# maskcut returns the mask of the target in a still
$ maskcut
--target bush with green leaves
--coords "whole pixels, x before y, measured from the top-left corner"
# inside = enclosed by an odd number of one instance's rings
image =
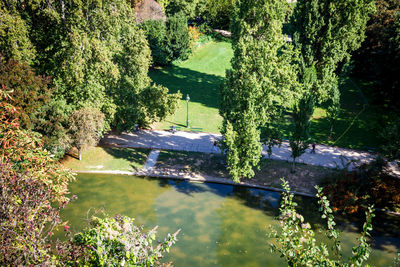
[[[360,266],[368,260],[370,253],[370,245],[366,242],[372,230],[371,220],[374,217],[373,208],[370,206],[366,212],[366,222],[364,223],[360,238],[358,239],[359,244],[352,249],[352,255],[346,262],[342,258],[340,239],[340,232],[336,229],[336,225],[330,204],[326,196],[322,195],[322,188],[316,187],[318,191],[317,196],[319,200],[320,210],[322,219],[326,220],[327,227],[324,231],[327,238],[333,241],[333,247],[329,248],[327,244],[322,243],[318,244],[315,237],[315,233],[311,228],[310,224],[305,222],[303,216],[297,213],[296,208],[297,204],[293,200],[294,195],[290,193],[290,188],[288,183],[282,178],[284,191],[280,209],[280,217],[279,217],[281,228],[279,232],[272,228],[270,236],[275,238],[276,244],[270,244],[272,252],[278,252],[287,262],[289,266]],[[334,255],[330,254],[331,249]]]
[[[166,26],[164,21],[160,20],[147,20],[142,23],[140,27],[145,31],[146,37],[149,43],[149,46],[151,50],[151,54],[153,59],[153,65],[168,65],[171,61],[171,57],[170,52],[166,44]]]
[[[169,252],[169,248],[177,241],[176,237],[181,230],[169,235],[155,247],[151,246],[156,237],[156,231],[157,227],[147,232],[143,232],[143,227],[139,227],[134,224],[134,219],[124,216],[117,215],[116,217],[102,219],[98,217],[92,217],[90,221],[90,228],[87,230],[72,237],[71,242],[71,247],[63,252],[69,251],[69,254],[65,255],[64,262],[83,264],[88,264],[92,266],[149,266],[160,265],[159,261],[165,252]]]
[[[166,8],[165,8],[167,15],[174,15],[178,13],[183,13],[186,17],[190,18],[194,18],[201,15],[205,11],[208,0],[167,0],[169,1],[164,0],[160,1],[165,5],[166,3]]]
[[[171,54],[173,60],[178,59],[183,60],[187,59],[191,52],[190,45],[190,38],[187,23],[187,17],[182,13],[178,13],[167,18],[166,27],[167,33],[166,42]]]
[[[175,15],[168,17],[166,22],[159,20],[148,20],[143,22],[140,27],[144,30],[151,52],[153,60],[153,64],[161,66],[170,64],[174,60],[178,59],[183,60],[187,59],[191,51],[191,43],[189,31],[187,24],[187,17],[182,13],[176,13]]]

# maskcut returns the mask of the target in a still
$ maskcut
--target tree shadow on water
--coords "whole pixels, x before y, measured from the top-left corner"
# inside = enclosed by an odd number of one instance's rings
[[[224,78],[219,76],[202,73],[188,69],[175,66],[169,66],[159,70],[150,70],[149,75],[156,84],[165,86],[169,89],[170,93],[175,93],[179,90],[182,94],[184,99],[186,98],[186,94],[189,94],[191,101],[200,103],[208,107],[216,108],[220,107],[218,102],[219,96],[220,86],[223,82]]]

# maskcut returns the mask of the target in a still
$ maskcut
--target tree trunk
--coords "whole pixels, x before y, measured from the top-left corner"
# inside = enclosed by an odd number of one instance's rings
[[[81,152],[81,148],[78,148],[78,153],[79,161],[81,161],[82,157]]]
[[[295,173],[295,157],[293,157],[292,165],[291,172],[291,173]]]

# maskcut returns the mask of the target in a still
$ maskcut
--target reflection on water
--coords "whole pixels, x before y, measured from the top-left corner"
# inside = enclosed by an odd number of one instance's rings
[[[114,175],[80,174],[75,182],[70,185],[71,193],[78,195],[78,200],[70,204],[62,215],[76,230],[80,230],[86,226],[87,211],[92,208],[103,208],[108,215],[122,214],[135,218],[138,224],[144,224],[149,229],[159,224],[159,238],[164,237],[167,232],[173,233],[179,228],[183,229],[178,237],[179,240],[166,257],[166,261],[173,261],[175,266],[279,266],[284,264],[277,254],[273,254],[269,251],[267,233],[270,226],[276,226],[277,222],[274,218],[278,215],[280,197],[279,193],[228,185],[191,183],[190,182],[165,179],[146,179],[129,176]],[[378,218],[381,229],[377,228],[374,234],[374,249],[369,262],[376,266],[389,266],[395,254],[396,248],[400,248],[398,230],[388,234],[383,234],[399,226],[399,219],[383,220]],[[342,244],[345,255],[350,255],[352,246],[357,238],[361,221],[350,221],[346,218],[340,218],[338,222],[345,231],[342,236]],[[300,211],[312,224],[315,229],[319,228],[322,222],[315,208],[316,204],[313,199],[305,198],[297,198]]]

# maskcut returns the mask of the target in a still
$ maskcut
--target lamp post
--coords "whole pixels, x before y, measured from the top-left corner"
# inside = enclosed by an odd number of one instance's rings
[[[186,97],[187,105],[187,116],[186,127],[189,128],[189,104],[190,98],[188,93]]]

